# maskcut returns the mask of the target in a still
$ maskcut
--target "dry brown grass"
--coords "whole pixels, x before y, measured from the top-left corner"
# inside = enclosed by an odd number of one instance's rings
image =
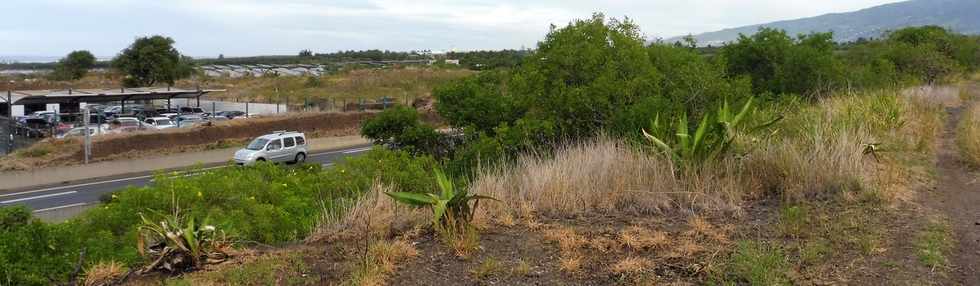
[[[82,282],[82,285],[89,286],[114,285],[115,281],[121,277],[126,273],[127,269],[123,264],[113,261],[108,262],[101,262],[90,267],[85,273],[85,278]]]
[[[622,259],[610,267],[610,272],[617,274],[633,274],[637,273],[642,272],[654,266],[654,262],[646,258],[638,257],[629,257]]]
[[[572,253],[577,251],[589,242],[587,238],[577,233],[573,228],[567,227],[560,227],[556,228],[545,230],[543,236],[546,241],[556,243],[562,253]]]
[[[392,191],[391,187],[376,183],[371,189],[355,202],[348,207],[334,212],[326,212],[319,222],[315,232],[307,238],[307,242],[328,242],[338,240],[348,240],[379,239],[399,235],[411,237],[417,235],[422,226],[426,225],[429,220],[429,214],[422,210],[401,205],[383,194]]]
[[[308,77],[248,78],[216,78],[202,85],[211,88],[229,89],[229,92],[214,94],[214,98],[249,100],[259,102],[265,102],[269,100],[280,100],[285,101],[288,96],[291,103],[301,103],[307,98],[314,100],[335,99],[339,100],[372,99],[388,96],[398,99],[428,97],[435,86],[448,81],[472,75],[473,71],[461,69],[445,69],[409,67],[398,69],[364,69],[350,70],[320,78],[320,85],[316,87],[307,86]],[[182,81],[178,86],[194,86],[200,83],[193,81]]]
[[[968,163],[976,167],[980,167],[980,104],[973,104],[964,110],[961,119],[959,123],[956,141],[963,159]]]
[[[580,271],[583,265],[585,258],[581,254],[575,253],[574,254],[564,255],[559,258],[559,269],[564,272],[571,274],[576,273]]]
[[[631,226],[622,230],[619,235],[620,242],[626,247],[635,250],[640,250],[652,248],[661,248],[669,244],[669,238],[665,232],[657,231],[652,231],[646,228],[635,226]]]
[[[679,207],[715,211],[733,211],[738,210],[742,192],[737,178],[729,175],[736,169],[731,161],[722,162],[717,166],[679,176],[674,166],[660,157],[638,152],[634,147],[606,138],[595,140],[559,149],[552,159],[528,155],[521,157],[513,168],[487,171],[471,184],[471,192],[498,198],[503,203],[489,204],[480,209],[480,214],[488,216],[493,221],[509,222],[517,218],[532,220],[536,215],[557,216],[567,216],[591,213],[656,214]]]

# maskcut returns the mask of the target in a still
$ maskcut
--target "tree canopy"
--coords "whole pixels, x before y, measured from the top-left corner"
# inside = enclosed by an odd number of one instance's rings
[[[91,52],[84,50],[70,52],[66,57],[59,60],[52,75],[52,78],[58,80],[77,80],[83,78],[96,63],[96,58]]]
[[[193,72],[190,62],[190,58],[182,56],[173,45],[175,41],[169,37],[159,36],[139,38],[130,46],[121,52],[113,61],[113,67],[125,75],[124,85],[131,87],[150,86],[161,83],[173,85],[176,80],[190,76]]]

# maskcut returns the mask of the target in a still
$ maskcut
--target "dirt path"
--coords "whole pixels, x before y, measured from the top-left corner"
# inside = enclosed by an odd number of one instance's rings
[[[938,183],[935,195],[927,202],[933,209],[943,212],[949,219],[950,225],[958,244],[949,256],[952,267],[949,278],[955,283],[963,285],[980,285],[980,185],[977,174],[970,171],[962,160],[955,142],[956,138],[957,126],[965,109],[966,103],[960,106],[947,108],[948,116],[940,147],[937,153],[938,158],[937,165]]]

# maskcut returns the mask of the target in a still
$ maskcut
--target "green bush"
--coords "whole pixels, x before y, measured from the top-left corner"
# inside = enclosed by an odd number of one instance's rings
[[[388,144],[394,142],[396,136],[402,134],[406,130],[419,124],[419,115],[414,109],[402,106],[398,106],[384,111],[378,114],[374,117],[364,122],[361,128],[361,135],[372,140],[377,144]]]
[[[415,157],[407,152],[375,149],[362,156],[344,159],[328,170],[316,165],[283,168],[268,164],[245,168],[227,168],[205,172],[201,175],[187,177],[174,174],[160,174],[151,187],[130,188],[108,197],[106,205],[91,210],[68,222],[57,224],[46,224],[33,219],[26,209],[0,209],[0,266],[0,284],[21,285],[45,285],[66,280],[83,248],[87,264],[113,260],[131,265],[140,261],[137,251],[137,228],[141,222],[139,214],[168,213],[178,206],[185,217],[226,231],[234,239],[248,243],[279,244],[304,238],[316,224],[323,213],[338,210],[337,204],[347,204],[378,181],[394,186],[398,191],[429,192],[435,190],[435,182],[429,171],[438,165],[431,157]]]
[[[404,149],[416,154],[440,154],[440,140],[442,136],[435,128],[420,121],[418,112],[412,108],[404,107],[396,107],[382,112],[375,117],[368,120],[362,125],[361,134],[365,137],[371,139],[374,143],[400,149]]]
[[[510,74],[503,71],[487,71],[474,76],[454,81],[439,87],[433,90],[433,95],[436,99],[436,109],[442,117],[446,119],[451,125],[459,127],[472,127],[481,132],[492,133],[493,129],[504,123],[511,124],[523,115],[524,111],[518,104],[513,96],[506,93],[505,83]]]

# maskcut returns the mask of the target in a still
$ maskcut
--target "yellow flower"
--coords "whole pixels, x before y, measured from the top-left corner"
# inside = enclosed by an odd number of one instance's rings
[[[198,197],[203,197],[203,196],[202,192],[198,191],[197,194]]]
[[[255,198],[256,197],[252,196],[248,199],[255,200]]]
[[[283,183],[282,185],[283,187],[287,187],[289,186],[285,183]]]
[[[113,194],[110,196],[114,199],[118,198],[119,197],[115,194]]]

